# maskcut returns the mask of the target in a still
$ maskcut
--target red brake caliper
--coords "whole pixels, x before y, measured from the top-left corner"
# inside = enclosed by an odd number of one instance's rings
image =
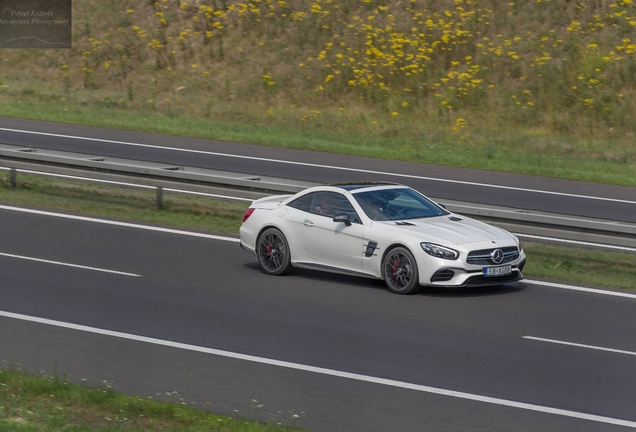
[[[269,257],[271,255],[271,251],[272,247],[271,243],[268,243],[267,246],[266,252]]]
[[[396,256],[392,264],[392,271],[393,279],[396,279],[397,277],[397,273],[398,261]]]

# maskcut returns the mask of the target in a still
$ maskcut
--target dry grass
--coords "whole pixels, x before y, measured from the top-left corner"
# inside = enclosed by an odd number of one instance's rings
[[[576,2],[562,0],[497,2],[493,0],[385,1],[283,0],[220,1],[181,0],[157,1],[112,0],[75,2],[73,50],[2,50],[1,93],[10,98],[46,100],[143,112],[160,112],[172,117],[192,117],[219,121],[387,139],[404,139],[451,146],[458,142],[479,150],[513,151],[533,155],[567,156],[629,164],[636,162],[636,124],[631,119],[636,107],[636,15],[631,0]]]

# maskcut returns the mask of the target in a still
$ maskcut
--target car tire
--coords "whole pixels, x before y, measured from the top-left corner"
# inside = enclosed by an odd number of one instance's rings
[[[421,288],[419,284],[419,277],[417,265],[415,259],[409,250],[403,247],[396,247],[388,252],[384,259],[382,266],[382,275],[389,290],[398,294],[410,294],[418,292]]]
[[[288,243],[281,231],[275,228],[269,228],[262,233],[258,240],[256,249],[259,262],[262,271],[269,275],[282,275],[291,273],[294,269],[291,263],[291,256]]]

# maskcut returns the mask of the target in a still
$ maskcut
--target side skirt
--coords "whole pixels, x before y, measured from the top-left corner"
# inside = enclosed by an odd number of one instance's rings
[[[318,270],[341,274],[359,276],[369,278],[378,279],[382,279],[374,274],[353,270],[332,266],[325,264],[321,264],[309,262],[293,262],[292,264],[296,267],[310,269]]]

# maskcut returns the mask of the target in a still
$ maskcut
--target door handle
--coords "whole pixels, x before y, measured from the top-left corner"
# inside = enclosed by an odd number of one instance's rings
[[[312,222],[308,220],[304,220],[303,222],[303,226],[304,225],[308,227],[312,227],[314,225],[313,222]]]

